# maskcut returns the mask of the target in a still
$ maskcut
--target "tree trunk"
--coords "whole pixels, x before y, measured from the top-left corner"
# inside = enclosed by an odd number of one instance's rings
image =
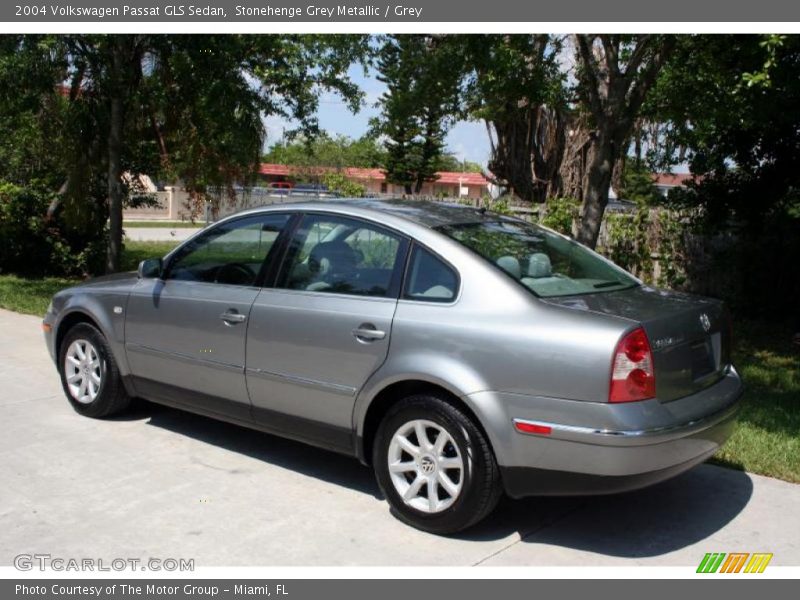
[[[595,249],[605,209],[607,205],[614,165],[616,157],[614,145],[607,135],[600,133],[594,142],[586,174],[586,181],[581,209],[580,219],[575,236],[578,242]]]
[[[559,187],[559,172],[564,156],[566,141],[564,116],[560,110],[544,105],[531,107],[526,107],[513,111],[512,116],[504,120],[495,120],[491,122],[497,141],[493,147],[488,169],[502,182],[510,187],[519,198],[527,202],[542,203]]]
[[[108,138],[108,168],[107,177],[109,212],[109,241],[106,268],[107,273],[113,273],[119,271],[122,246],[122,232],[124,191],[121,178],[122,174],[121,156],[122,152],[122,137],[124,124],[122,88],[121,81],[125,65],[125,57],[119,41],[115,40],[112,44],[112,76],[113,80],[110,87],[110,116]]]
[[[573,115],[567,119],[566,128],[568,132],[564,155],[557,178],[558,186],[552,190],[550,197],[568,197],[582,202],[585,188],[587,167],[592,146],[594,133],[589,131],[584,119]]]

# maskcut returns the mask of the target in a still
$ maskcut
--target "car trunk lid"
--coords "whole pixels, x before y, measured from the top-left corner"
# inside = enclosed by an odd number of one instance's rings
[[[547,303],[620,317],[641,325],[647,334],[652,351],[656,381],[656,397],[663,402],[679,399],[708,387],[723,377],[730,362],[730,333],[726,311],[723,304],[716,300],[642,286],[626,290],[578,296],[551,298],[546,299]]]

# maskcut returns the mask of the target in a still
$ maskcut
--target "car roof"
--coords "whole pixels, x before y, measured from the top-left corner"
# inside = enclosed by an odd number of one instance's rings
[[[497,220],[500,216],[475,207],[445,202],[404,199],[348,198],[335,198],[311,201],[291,202],[269,205],[244,211],[248,213],[260,212],[266,209],[277,210],[282,208],[298,211],[330,210],[334,212],[347,214],[349,209],[357,209],[357,214],[379,218],[386,214],[430,228],[461,223],[472,223],[484,221]]]

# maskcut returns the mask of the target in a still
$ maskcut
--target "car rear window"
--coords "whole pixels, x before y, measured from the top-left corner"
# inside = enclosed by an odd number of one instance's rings
[[[640,285],[635,278],[603,257],[572,240],[544,228],[515,219],[497,219],[499,220],[440,226],[437,230],[466,246],[509,275],[530,291],[540,297],[553,297],[616,291]]]

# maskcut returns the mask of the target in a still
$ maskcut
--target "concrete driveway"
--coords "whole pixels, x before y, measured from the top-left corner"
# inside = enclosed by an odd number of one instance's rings
[[[610,497],[503,500],[495,514],[473,530],[455,538],[434,537],[403,526],[390,515],[369,470],[350,459],[282,439],[146,403],[124,418],[102,421],[79,417],[64,400],[56,372],[45,350],[37,318],[0,310],[0,411],[3,426],[0,449],[0,565],[9,565],[19,553],[46,553],[62,557],[159,557],[194,558],[197,566],[286,565],[697,565],[706,552],[774,552],[773,565],[799,565],[800,486],[705,464],[676,479],[646,490]]]

